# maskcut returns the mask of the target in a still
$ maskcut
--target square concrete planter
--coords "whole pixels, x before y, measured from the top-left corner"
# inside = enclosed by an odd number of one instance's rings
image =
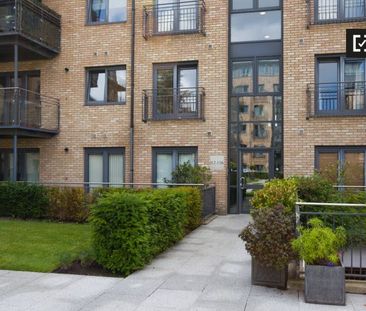
[[[273,267],[268,267],[262,264],[253,258],[252,259],[252,268],[251,279],[252,285],[256,285],[269,287],[283,289],[287,289],[288,272],[288,268],[287,266],[279,270]]]
[[[330,267],[326,266],[306,265],[305,268],[305,302],[310,303],[320,304],[337,305],[346,305],[345,284],[345,271],[344,267]]]

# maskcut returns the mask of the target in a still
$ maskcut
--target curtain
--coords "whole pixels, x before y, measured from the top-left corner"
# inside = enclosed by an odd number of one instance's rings
[[[113,155],[109,155],[109,183],[111,187],[120,187],[123,182],[124,178],[124,160],[123,155],[119,154],[111,154]]]

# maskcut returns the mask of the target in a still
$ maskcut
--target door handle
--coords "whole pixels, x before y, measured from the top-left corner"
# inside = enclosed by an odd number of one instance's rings
[[[240,187],[243,191],[244,190],[245,184],[245,177],[241,177],[240,180]]]

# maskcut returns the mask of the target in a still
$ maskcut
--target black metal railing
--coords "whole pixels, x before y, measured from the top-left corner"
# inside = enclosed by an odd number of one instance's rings
[[[352,82],[309,84],[307,90],[308,112],[308,116],[319,116],[326,115],[324,116],[345,115],[362,115],[366,114],[366,101],[365,90],[366,82],[362,81],[363,82]]]
[[[196,119],[204,120],[204,106],[205,92],[203,88],[177,88],[173,89],[161,89],[145,90],[143,93],[143,121],[145,122],[149,120]]]
[[[366,281],[366,204],[327,203],[320,203],[298,202],[296,205],[296,218],[297,226],[306,226],[309,220],[315,217],[323,220],[326,225],[335,228],[342,225],[347,231],[347,245],[341,253],[340,256],[341,261],[346,270],[346,278]]]
[[[0,130],[3,128],[17,128],[48,131],[59,132],[59,125],[60,107],[59,100],[41,95],[21,88],[0,88]]]
[[[203,201],[202,214],[203,218],[206,218],[215,214],[216,212],[216,187],[214,186],[210,186],[208,187],[203,189]]]
[[[147,6],[144,6],[143,21],[143,32],[146,39],[149,37],[157,35],[163,35],[199,33],[205,34],[205,22],[206,8],[204,0],[189,1],[173,3],[151,5]]]
[[[306,0],[308,7],[308,21],[309,25],[320,24],[334,23],[351,22],[355,21],[355,22],[366,19],[366,9],[364,0]]]
[[[61,16],[43,4],[35,1],[27,0],[10,0],[8,1],[0,1],[0,35],[8,35],[14,33],[21,35],[56,52],[60,52],[61,36]]]

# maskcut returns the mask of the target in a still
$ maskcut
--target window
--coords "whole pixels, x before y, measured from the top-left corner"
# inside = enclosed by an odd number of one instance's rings
[[[114,67],[112,68],[95,68],[87,70],[87,81],[88,85],[87,90],[87,104],[93,105],[104,104],[124,104],[126,101],[126,71],[125,67]]]
[[[85,181],[90,188],[94,188],[106,186],[115,187],[121,187],[124,182],[124,148],[85,148]]]
[[[198,8],[199,2],[194,0],[156,0],[155,23],[156,33],[170,33],[174,32],[178,33],[183,32],[183,33],[197,31],[199,26],[198,22],[199,18],[199,10]]]
[[[233,0],[233,10],[245,10],[252,9],[265,8],[280,7],[280,0]]]
[[[231,15],[231,43],[240,42],[266,41],[273,40],[281,40],[281,23],[282,18],[281,15],[281,11],[277,10],[272,11],[263,11],[243,13],[235,13]]]
[[[365,18],[365,0],[315,0],[316,6],[316,12],[317,20],[321,22],[328,21],[341,20],[345,20]]]
[[[366,147],[316,147],[316,168],[320,174],[335,184],[339,185],[354,186],[362,186],[366,185],[365,180],[365,170],[366,168],[365,163]]]
[[[127,20],[127,0],[89,0],[89,7],[88,22],[92,24],[122,22]]]
[[[153,148],[153,183],[165,183],[171,179],[171,175],[174,170],[180,165],[187,163],[193,165],[193,166],[197,164],[197,148],[192,147],[182,148]]]
[[[276,93],[280,92],[280,59],[257,59],[253,60],[234,61],[232,64],[232,90],[233,94],[240,94],[244,95],[250,93]]]
[[[17,174],[17,181],[38,182],[39,180],[39,165],[40,161],[38,149],[18,149]],[[12,179],[13,171],[13,154],[12,150],[8,149],[0,149],[0,181],[9,181]]]
[[[317,76],[318,82],[316,90],[317,95],[316,112],[319,114],[353,114],[366,113],[365,94],[365,82],[366,76],[365,63],[365,59],[349,59],[342,57],[334,57],[330,58],[326,57],[320,57],[318,60],[318,74]]]
[[[200,103],[198,85],[198,74],[197,63],[188,63],[186,64],[160,64],[154,66],[154,83],[153,114],[155,119],[163,119],[186,118],[198,116]]]
[[[255,139],[262,139],[267,138],[267,134],[266,125],[262,124],[255,124],[254,126],[253,135]]]

